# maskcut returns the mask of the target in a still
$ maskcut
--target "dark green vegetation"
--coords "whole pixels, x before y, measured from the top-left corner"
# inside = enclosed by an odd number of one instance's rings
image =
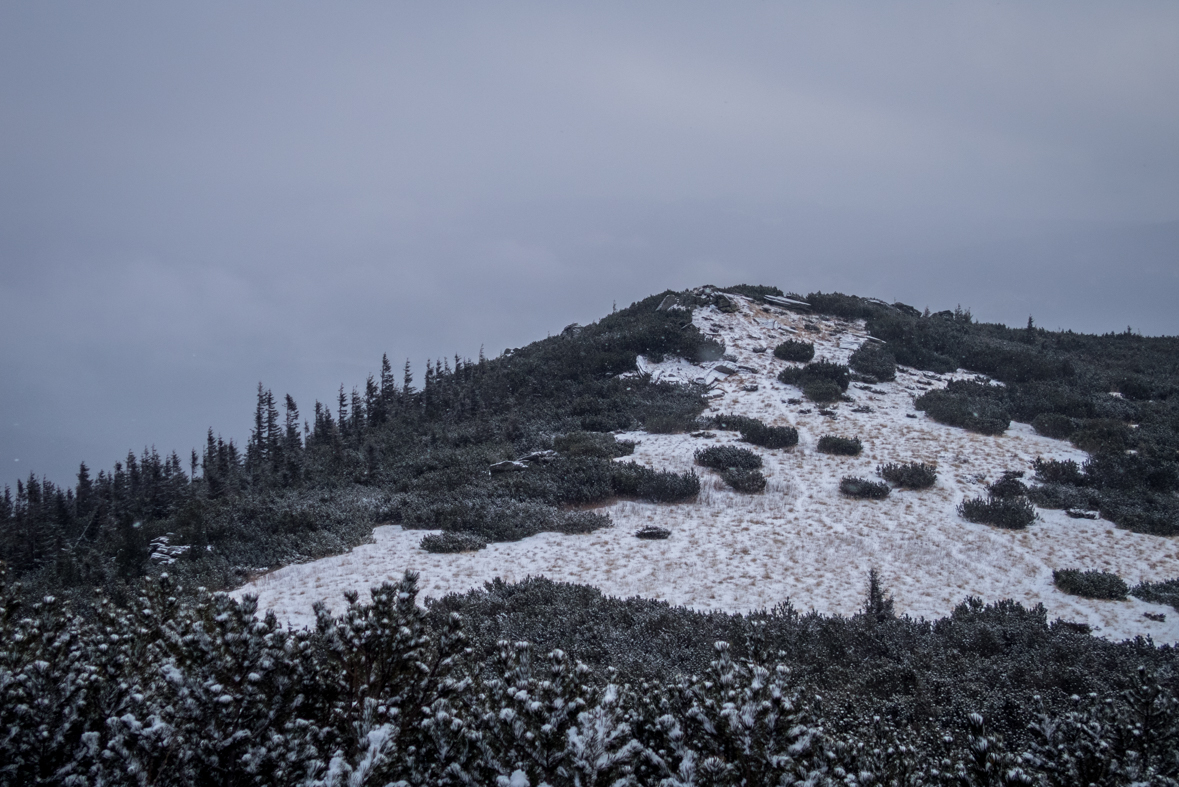
[[[1024,529],[1035,521],[1036,515],[1034,507],[1026,497],[1001,498],[992,496],[988,500],[980,497],[965,500],[960,504],[958,510],[961,516],[971,522],[991,525],[1007,529]]]
[[[487,541],[483,538],[472,533],[458,532],[442,532],[444,533],[426,535],[419,544],[424,551],[435,553],[457,553],[480,550],[487,546]]]
[[[148,450],[94,476],[84,465],[72,489],[30,476],[0,496],[0,557],[31,593],[90,596],[97,585],[119,594],[140,576],[161,570],[150,557],[164,538],[171,547],[187,547],[167,569],[188,584],[219,588],[238,584],[256,570],[338,553],[364,541],[376,523],[473,533],[489,541],[517,539],[545,529],[582,532],[588,524],[567,509],[623,496],[663,501],[690,500],[698,490],[698,479],[611,460],[634,449],[606,432],[642,428],[654,421],[692,425],[703,408],[702,390],[615,376],[635,368],[636,355],[702,357],[719,354],[720,346],[698,333],[685,310],[658,311],[661,293],[601,319],[495,358],[428,363],[421,389],[414,388],[409,371],[398,381],[387,361],[362,390],[341,391],[334,408],[317,404],[306,423],[292,398],[277,399],[260,385],[253,431],[243,449],[210,433],[206,445],[186,462]],[[488,473],[492,464],[518,459],[515,471]]]
[[[717,415],[708,422],[710,426],[717,429],[738,431],[743,441],[765,448],[774,449],[791,447],[798,444],[798,431],[792,427],[780,427],[770,426],[755,418],[733,415]]]
[[[808,399],[821,403],[839,400],[850,384],[850,369],[846,366],[825,360],[819,360],[807,364],[803,367],[789,367],[780,371],[777,378],[780,382],[800,388]]]
[[[223,595],[186,594],[167,577],[145,582],[132,605],[102,602],[95,617],[80,617],[58,599],[22,607],[11,586],[2,588],[1,641],[22,643],[0,657],[0,784],[295,785],[376,784],[435,785],[515,783],[653,785],[707,762],[708,784],[757,786],[777,783],[854,784],[1171,784],[1178,776],[1174,654],[1141,641],[1113,645],[1007,601],[990,607],[971,599],[936,624],[897,618],[878,579],[868,588],[862,613],[848,619],[801,615],[787,605],[746,616],[697,613],[652,601],[607,599],[593,589],[535,579],[417,606],[415,576],[383,586],[364,604],[354,595],[338,618],[319,608],[316,628],[294,632]]]
[[[895,358],[885,345],[873,342],[866,342],[850,356],[848,367],[864,376],[872,377],[874,381],[890,381],[896,378],[896,362]]]
[[[1129,592],[1129,586],[1116,574],[1094,570],[1084,571],[1073,569],[1062,569],[1053,571],[1054,585],[1065,593],[1095,599],[1124,600]]]
[[[615,460],[634,449],[607,433],[617,430],[733,429],[749,444],[781,449],[797,444],[797,431],[726,415],[701,424],[702,390],[615,376],[634,369],[635,355],[716,358],[724,349],[698,334],[684,308],[657,310],[662,293],[597,322],[495,358],[429,364],[420,391],[382,365],[380,375],[304,423],[294,403],[260,389],[253,433],[244,449],[214,437],[188,461],[147,451],[93,477],[84,467],[72,489],[30,476],[0,498],[0,555],[8,564],[0,620],[0,784],[511,784],[586,784],[835,784],[1174,784],[1179,775],[1176,653],[1141,640],[1117,644],[1091,637],[1082,624],[1048,620],[1043,609],[968,600],[938,622],[899,619],[876,576],[860,614],[847,618],[800,614],[787,605],[749,615],[703,614],[653,601],[609,599],[593,588],[534,579],[415,606],[413,579],[375,590],[371,606],[354,597],[338,619],[320,609],[314,630],[291,631],[253,606],[192,588],[233,586],[258,569],[345,550],[382,521],[439,530],[438,545],[517,538],[546,529],[580,534],[609,524],[583,507],[621,496],[671,502],[694,498],[700,479]],[[1012,419],[1051,429],[1094,452],[1086,464],[1041,462],[1030,490],[1001,478],[977,504],[1035,514],[1028,499],[1101,512],[1122,526],[1153,533],[1177,533],[1179,343],[1124,334],[1097,337],[977,324],[962,310],[924,316],[908,306],[817,293],[805,297],[819,314],[864,319],[899,363],[937,372],[960,367],[997,377],[1005,386],[958,383],[927,401],[929,416],[990,432]],[[797,371],[805,385],[846,392],[851,370],[821,360]],[[736,295],[676,293],[678,304],[736,310]],[[1152,601],[1177,604],[1173,581],[1140,585],[1129,592]],[[644,550],[667,550],[666,528],[639,531]],[[744,287],[729,291],[757,298],[782,296],[776,288]]]
[[[821,453],[833,455],[853,456],[860,455],[864,446],[858,437],[849,438],[833,435],[822,435],[817,443],[817,450]]]
[[[857,477],[848,476],[841,479],[839,489],[842,494],[848,497],[863,499],[884,499],[889,495],[890,489],[887,484]]]
[[[914,489],[921,489],[931,487],[936,483],[937,475],[936,466],[922,463],[888,463],[877,467],[877,474],[888,482],[900,487]]]
[[[812,343],[795,340],[786,340],[775,347],[773,352],[775,356],[781,360],[799,362],[806,362],[812,360],[814,356],[814,346]]]
[[[761,457],[748,449],[730,445],[711,446],[695,451],[694,460],[697,465],[719,470],[730,468],[737,468],[750,470],[762,468],[763,464]]]
[[[731,467],[721,471],[721,476],[725,483],[738,492],[749,493],[759,493],[765,490],[767,481],[760,470]]]

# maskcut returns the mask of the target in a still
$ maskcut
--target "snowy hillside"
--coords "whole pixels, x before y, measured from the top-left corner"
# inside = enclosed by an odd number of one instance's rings
[[[762,495],[732,492],[713,471],[699,468],[703,488],[696,502],[676,505],[617,502],[599,509],[613,518],[614,527],[584,535],[546,533],[464,554],[429,554],[418,548],[425,531],[378,526],[373,541],[347,554],[271,571],[233,593],[258,595],[260,604],[297,625],[309,625],[314,600],[339,610],[346,590],[362,592],[384,581],[396,581],[407,568],[419,572],[424,597],[466,591],[496,577],[512,581],[535,575],[596,586],[612,596],[644,596],[701,609],[747,611],[789,600],[798,610],[849,615],[861,605],[866,574],[874,565],[894,595],[898,613],[930,619],[944,616],[967,596],[1045,605],[1050,617],[1089,623],[1097,634],[1114,639],[1149,634],[1157,644],[1179,642],[1179,615],[1171,608],[1139,601],[1096,601],[1066,595],[1052,586],[1053,569],[1076,568],[1111,571],[1133,584],[1179,577],[1179,548],[1174,539],[1127,532],[1104,520],[1073,520],[1062,511],[1039,510],[1039,520],[1025,531],[1009,531],[963,521],[955,509],[964,498],[985,494],[985,486],[1007,470],[1030,471],[1034,458],[1085,460],[1085,455],[1066,442],[1043,437],[1016,422],[1000,437],[989,437],[940,424],[913,410],[913,399],[955,377],[899,368],[895,382],[851,386],[852,402],[839,402],[825,412],[775,377],[786,364],[772,356],[773,346],[790,337],[815,343],[816,357],[843,363],[868,338],[861,324],[797,314],[732,295],[739,311],[725,314],[713,307],[695,309],[692,322],[727,346],[725,361],[699,365],[672,358],[657,364],[641,358],[635,375],[712,384],[707,414],[739,414],[799,429],[799,446],[781,451],[749,447],[763,457],[769,485]],[[886,462],[936,463],[940,477],[933,489],[895,491],[883,502],[843,498],[836,487],[844,475],[874,477],[876,466]],[[714,431],[710,433],[662,435],[639,432],[617,435],[639,443],[631,459],[658,469],[687,471],[698,448],[739,441],[736,432]],[[819,454],[814,447],[823,434],[861,438],[865,450],[857,458]],[[672,531],[668,540],[639,540],[633,532],[650,523]],[[1147,619],[1145,612],[1166,614],[1165,622]]]

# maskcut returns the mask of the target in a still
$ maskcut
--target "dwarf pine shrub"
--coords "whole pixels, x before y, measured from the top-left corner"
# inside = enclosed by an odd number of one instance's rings
[[[896,360],[892,353],[883,345],[873,342],[866,342],[850,356],[848,366],[855,371],[865,375],[869,375],[880,381],[890,381],[895,379],[896,373]]]
[[[1083,571],[1075,569],[1063,569],[1053,571],[1054,585],[1064,592],[1086,598],[1116,600],[1124,600],[1129,592],[1126,582],[1117,575],[1112,573],[1099,571]]]
[[[832,435],[824,435],[818,440],[817,449],[820,453],[835,455],[855,456],[861,453],[863,446],[858,437],[849,438]]]
[[[981,498],[965,499],[958,508],[959,514],[968,521],[981,524],[987,524],[1006,529],[1024,529],[1036,519],[1035,509],[1026,497],[998,498],[985,499]]]
[[[717,445],[698,450],[694,453],[694,460],[697,465],[719,470],[730,468],[738,468],[748,470],[760,469],[763,465],[762,458],[748,449],[731,445]]]
[[[721,474],[723,480],[736,491],[746,493],[759,493],[764,491],[767,482],[760,470],[731,467],[723,470]]]
[[[612,520],[608,515],[596,513],[591,511],[565,511],[558,519],[553,529],[566,534],[582,534],[612,526]]]
[[[994,498],[1006,498],[1025,497],[1028,493],[1028,487],[1020,480],[1025,473],[1018,471],[1005,471],[997,481],[988,486],[988,492]]]
[[[1044,460],[1038,457],[1033,464],[1036,480],[1046,484],[1080,485],[1084,483],[1085,478],[1078,464],[1072,460]]]
[[[775,347],[773,352],[776,357],[784,361],[805,362],[812,360],[814,356],[814,346],[812,343],[796,340],[786,340]]]
[[[821,404],[837,401],[841,398],[843,392],[836,383],[828,380],[814,380],[806,383],[802,386],[803,393],[806,398],[814,402]]]
[[[427,552],[436,553],[457,553],[481,550],[488,544],[487,540],[473,533],[451,531],[437,534],[431,534],[424,537],[420,543],[420,547]]]
[[[1038,434],[1055,439],[1068,439],[1078,428],[1078,422],[1074,419],[1058,413],[1041,413],[1033,418],[1031,425]]]
[[[624,497],[635,497],[653,502],[680,502],[692,499],[698,495],[700,487],[699,477],[693,472],[682,474],[666,471],[656,471],[633,462],[615,463],[613,468],[612,481],[615,493]]]
[[[863,499],[884,499],[890,494],[890,487],[885,483],[872,481],[867,479],[856,477],[849,476],[842,478],[839,487],[840,493],[848,497]]]
[[[937,470],[935,465],[920,463],[888,463],[877,467],[877,475],[896,486],[913,489],[921,489],[933,486],[937,478]]]
[[[796,429],[788,426],[782,427],[768,425],[757,419],[744,416],[732,415],[721,415],[712,419],[713,428],[736,430],[740,432],[743,441],[762,447],[771,449],[792,447],[798,443],[798,433]]]

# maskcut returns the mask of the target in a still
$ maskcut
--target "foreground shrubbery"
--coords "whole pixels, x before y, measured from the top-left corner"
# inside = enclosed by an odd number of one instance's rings
[[[931,487],[936,483],[937,475],[936,465],[921,463],[888,463],[877,467],[877,473],[880,477],[893,484],[900,487],[914,489],[921,489]]]
[[[479,550],[485,548],[488,542],[483,538],[473,533],[455,532],[445,532],[438,534],[431,534],[424,537],[420,543],[420,547],[425,551],[433,553],[458,553]]]
[[[988,499],[978,498],[968,499],[962,502],[958,509],[960,515],[968,521],[981,524],[987,524],[1006,529],[1023,529],[1034,522],[1036,518],[1035,509],[1027,498],[1020,497],[1008,498],[992,498]]]
[[[786,340],[775,347],[773,352],[776,357],[782,360],[797,362],[806,362],[812,360],[814,356],[814,346],[812,343],[795,340]]]
[[[857,477],[848,476],[841,479],[839,489],[842,494],[848,497],[864,499],[884,499],[889,495],[890,489],[887,484]]]
[[[787,608],[754,616],[705,615],[652,602],[605,600],[594,590],[533,580],[418,607],[415,576],[373,590],[369,604],[352,595],[338,617],[318,606],[316,628],[291,632],[271,616],[255,618],[256,604],[219,595],[187,599],[166,579],[148,584],[132,605],[103,604],[97,617],[79,617],[52,598],[19,612],[9,591],[0,610],[0,642],[23,644],[0,657],[0,780],[5,784],[304,785],[587,784],[674,784],[684,773],[715,773],[714,784],[757,785],[787,783],[882,784],[1087,783],[1097,771],[1103,783],[1168,783],[1179,775],[1172,744],[1179,730],[1172,708],[1173,655],[1138,643],[1112,645],[1046,623],[1041,612],[970,602],[933,626],[895,618],[882,588],[854,619],[801,616]],[[601,650],[530,645],[527,636],[541,620],[548,634],[590,642],[614,634],[635,654],[703,657],[700,667],[641,678],[592,666],[604,658]],[[921,695],[910,671],[921,658],[931,662],[939,690]],[[689,648],[656,648],[636,627],[649,627],[658,639],[692,631]],[[518,636],[486,639],[509,628]]]
[[[760,470],[731,467],[723,470],[720,475],[725,482],[736,491],[746,493],[761,493],[765,488],[768,482]]]
[[[1063,569],[1052,572],[1055,586],[1066,593],[1087,598],[1114,600],[1124,600],[1129,592],[1129,586],[1116,574],[1094,570],[1084,571],[1073,569]]]
[[[833,435],[822,435],[817,443],[817,450],[821,453],[834,455],[855,456],[862,452],[863,445],[858,437],[849,438]]]
[[[739,431],[743,440],[757,446],[773,449],[794,447],[798,442],[798,431],[792,427],[770,426],[755,418],[735,415],[718,415],[712,419],[711,423],[714,428]]]
[[[848,367],[831,361],[819,360],[800,368],[792,367],[781,370],[778,375],[778,380],[782,383],[799,387],[807,398],[817,402],[828,402],[838,400],[850,385],[850,371]]]
[[[988,435],[1002,434],[1010,424],[1010,415],[1002,401],[1003,392],[999,387],[966,381],[951,381],[946,388],[928,391],[917,398],[914,405],[916,409],[924,411],[932,418],[938,422]]]
[[[719,470],[730,468],[737,468],[749,470],[760,469],[763,465],[763,460],[755,453],[747,449],[731,445],[716,445],[697,450],[694,455],[694,460],[697,465]]]
[[[851,355],[848,365],[851,369],[863,375],[869,376],[878,381],[890,381],[896,378],[896,360],[892,353],[884,345],[873,342],[866,342]]]

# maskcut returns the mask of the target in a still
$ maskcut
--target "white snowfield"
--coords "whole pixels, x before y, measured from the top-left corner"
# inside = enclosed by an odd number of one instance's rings
[[[597,509],[613,518],[613,527],[584,535],[542,534],[512,543],[495,543],[476,553],[428,554],[418,544],[428,532],[389,525],[375,528],[372,542],[341,555],[273,571],[234,591],[234,596],[258,595],[260,605],[297,626],[313,624],[312,604],[319,599],[338,612],[348,589],[362,593],[385,581],[396,582],[407,568],[419,573],[423,599],[476,589],[495,577],[514,582],[532,576],[592,585],[611,596],[652,598],[701,610],[751,611],[789,600],[797,610],[852,616],[862,606],[869,567],[877,567],[901,614],[930,620],[945,616],[968,596],[1046,606],[1049,618],[1088,623],[1098,635],[1117,640],[1144,635],[1158,644],[1179,642],[1179,611],[1138,600],[1088,600],[1058,592],[1052,582],[1053,569],[1097,569],[1116,573],[1131,584],[1179,577],[1179,546],[1175,539],[1130,533],[1104,520],[1072,520],[1062,511],[1039,510],[1039,521],[1019,532],[964,521],[955,510],[963,498],[978,496],[1005,470],[1030,471],[1034,458],[1084,460],[1086,456],[1066,442],[1038,436],[1028,425],[1013,423],[1005,434],[994,438],[939,424],[912,409],[916,395],[967,374],[939,375],[899,367],[896,381],[848,389],[855,401],[833,405],[834,417],[822,415],[814,403],[789,404],[800,392],[775,380],[786,363],[773,357],[773,346],[791,336],[814,342],[817,358],[844,362],[867,338],[862,324],[773,310],[736,296],[740,311],[726,315],[711,307],[695,309],[693,323],[725,343],[732,375],[674,358],[659,364],[640,358],[639,369],[657,379],[713,382],[709,412],[754,416],[769,424],[796,426],[801,440],[793,449],[767,450],[746,445],[764,458],[768,487],[754,496],[731,491],[713,471],[701,468],[702,492],[695,502],[672,505],[620,501]],[[888,462],[924,462],[938,465],[938,484],[921,491],[896,490],[884,501],[847,499],[837,489],[843,475],[874,478],[877,465]],[[634,455],[623,459],[677,472],[692,469],[694,451],[709,445],[739,442],[736,433],[712,430],[715,437],[629,433],[617,437],[638,442]],[[858,458],[823,455],[814,446],[824,433],[861,438],[865,449]],[[647,524],[671,530],[667,540],[640,540],[633,533]],[[1166,615],[1165,622],[1147,619],[1146,612]]]

